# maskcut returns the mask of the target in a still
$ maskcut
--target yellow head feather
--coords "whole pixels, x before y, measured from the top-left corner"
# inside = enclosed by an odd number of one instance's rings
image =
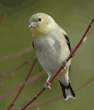
[[[29,21],[30,23],[29,27],[31,27],[31,30],[35,36],[36,37],[40,37],[46,34],[48,34],[48,31],[49,33],[52,29],[56,28],[56,24],[57,25],[53,18],[50,16],[44,13],[37,13],[33,15],[32,15]]]

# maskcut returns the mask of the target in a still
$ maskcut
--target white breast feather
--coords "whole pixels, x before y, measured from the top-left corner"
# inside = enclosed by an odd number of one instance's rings
[[[64,42],[53,35],[48,35],[50,36],[46,36],[39,38],[35,38],[33,39],[34,43],[34,45],[36,48],[37,49],[36,54],[39,61],[44,70],[48,73],[52,73],[56,71],[58,68],[59,70],[59,68],[64,60],[68,57],[69,53],[70,53],[68,47],[64,48],[65,47],[61,47],[60,42],[62,42],[62,43]]]

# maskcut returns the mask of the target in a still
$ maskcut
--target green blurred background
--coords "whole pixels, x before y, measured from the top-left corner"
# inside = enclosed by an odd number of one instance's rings
[[[59,25],[64,28],[69,36],[71,44],[71,48],[72,47],[80,40],[86,29],[88,25],[92,19],[94,15],[94,0],[45,0],[47,1],[41,0],[6,0],[1,0],[0,3],[0,11],[4,10],[5,12],[3,19],[0,25],[0,57],[1,57],[12,54],[27,48],[31,46],[32,42],[32,34],[29,28],[28,29],[29,20],[30,16],[34,14],[39,12],[43,12],[48,14],[52,16]],[[93,52],[94,46],[94,32],[88,39],[77,51],[75,56],[73,57],[72,62],[71,70],[70,79],[73,89],[74,89],[84,83],[92,77],[93,77],[94,69],[94,50]],[[41,107],[40,110],[79,110],[94,110],[94,81],[92,81],[92,82],[82,89],[80,91],[76,92],[77,98],[76,100],[70,98],[67,102],[62,99],[56,102],[50,104],[46,106]],[[28,64],[15,72],[15,74],[3,85],[5,86],[0,87],[0,95],[4,94],[5,93],[20,84],[25,78],[30,69],[33,62],[33,59],[35,55],[35,51],[33,49],[32,51],[23,55],[7,61],[1,62],[0,63],[0,74],[1,74],[10,70],[16,67],[24,62],[29,58],[32,62]],[[15,105],[11,108],[15,108],[20,107],[24,105],[24,101],[27,100],[27,102],[35,96],[40,90],[43,86],[47,78],[47,75],[30,84],[24,88],[21,94],[17,100]],[[38,99],[33,102],[30,106],[43,102],[44,102],[62,95],[61,87],[60,86],[57,77],[52,83],[51,85],[52,89],[50,90],[45,90]],[[0,109],[7,109],[7,108],[17,93],[16,91],[14,94],[5,99],[1,101],[0,102]],[[31,78],[36,75],[43,70],[39,63],[40,62],[37,62],[32,73],[30,77]],[[0,81],[0,82],[4,79],[3,77]]]

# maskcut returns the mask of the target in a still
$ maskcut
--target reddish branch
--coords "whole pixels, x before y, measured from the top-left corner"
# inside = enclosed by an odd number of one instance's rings
[[[4,10],[3,9],[0,19],[0,25],[1,23],[1,22],[3,18],[4,14]]]
[[[13,69],[9,71],[4,74],[0,75],[0,79],[1,78],[9,74],[9,75],[13,72],[17,70],[28,63],[28,61],[27,61],[22,64]]]
[[[73,57],[74,54],[82,42],[85,37],[91,26],[94,21],[94,18],[93,18],[87,29],[82,38],[79,42],[75,49],[73,50],[67,59],[66,62],[68,62],[71,57]],[[28,106],[36,99],[40,96],[40,94],[45,90],[44,86],[39,93],[33,98],[31,98],[33,99],[26,104],[26,105],[21,108],[21,110],[23,110]],[[55,74],[49,82],[51,83],[62,69],[65,65],[65,62],[63,62],[63,64]],[[47,85],[49,85],[48,82]]]
[[[33,77],[29,79],[28,80],[25,84],[25,86],[29,85],[30,83],[35,82],[35,81],[40,79],[42,77],[46,75],[46,73],[47,72],[43,71]],[[19,90],[20,86],[19,84],[18,86],[17,86],[4,94],[0,96],[0,101],[8,97],[14,93]]]
[[[18,97],[22,91],[23,87],[24,89],[25,83],[28,79],[35,64],[37,60],[37,59],[36,57],[31,68],[25,80],[19,90],[16,96],[10,105],[7,110],[11,110],[10,109],[14,104]]]
[[[3,86],[6,81],[12,76],[13,72],[19,69],[23,66],[27,64],[28,63],[30,62],[28,61],[25,62],[17,67],[1,75],[0,78],[4,77],[4,76],[8,75],[6,79],[5,79],[1,82],[0,83],[0,87]]]
[[[0,62],[6,61],[10,59],[12,59],[16,57],[20,56],[31,51],[32,49],[33,51],[33,47],[32,46],[28,48],[20,51],[16,53],[12,54],[8,56],[2,57],[0,58]]]

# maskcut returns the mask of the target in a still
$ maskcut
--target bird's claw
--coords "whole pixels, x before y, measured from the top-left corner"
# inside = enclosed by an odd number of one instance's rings
[[[68,67],[68,62],[66,60],[65,63],[64,69],[65,71]]]
[[[44,88],[47,88],[51,90],[51,86],[50,88],[51,83],[47,82],[44,83]],[[47,84],[48,84],[48,85],[47,86]]]

